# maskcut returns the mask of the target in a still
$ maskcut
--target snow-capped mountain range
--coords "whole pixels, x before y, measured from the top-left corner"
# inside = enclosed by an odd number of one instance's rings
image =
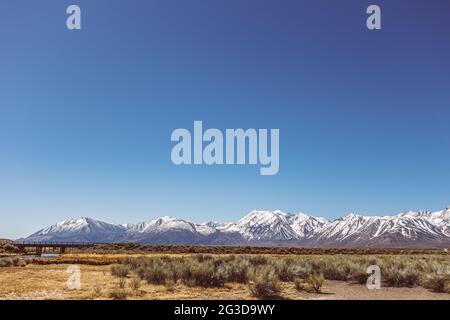
[[[330,222],[323,218],[310,216],[303,213],[294,214],[281,211],[253,211],[234,223],[223,224],[212,222],[198,224],[185,220],[166,216],[145,222],[135,224],[117,225],[86,218],[68,219],[41,230],[22,240],[31,241],[55,241],[100,242],[104,243],[117,242],[132,242],[150,244],[219,245],[295,245],[311,247],[450,247],[450,208],[435,212],[425,211],[408,211],[392,216],[366,216],[350,214]]]

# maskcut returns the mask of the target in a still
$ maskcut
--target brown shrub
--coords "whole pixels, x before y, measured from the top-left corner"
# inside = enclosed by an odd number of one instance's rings
[[[450,293],[450,276],[446,274],[432,274],[434,275],[429,275],[425,281],[424,282],[424,287],[438,293]]]
[[[115,300],[126,300],[130,294],[127,290],[119,288],[113,288],[109,293],[109,297]]]

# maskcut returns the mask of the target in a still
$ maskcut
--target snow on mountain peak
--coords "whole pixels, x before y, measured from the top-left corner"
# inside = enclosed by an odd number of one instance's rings
[[[146,233],[156,233],[165,232],[173,229],[180,230],[184,230],[194,232],[196,232],[195,227],[192,223],[184,220],[168,216],[164,216],[150,221],[144,222],[129,226],[129,232]]]
[[[220,224],[216,222],[209,222],[207,223],[203,223],[195,226],[197,232],[203,235],[209,235],[214,233],[217,232],[218,229],[216,228],[220,227]]]
[[[41,230],[26,239],[33,241],[66,241],[123,242],[133,241],[141,243],[201,243],[205,240],[207,244],[215,243],[226,244],[230,241],[260,241],[264,242],[289,241],[310,245],[355,246],[400,246],[404,244],[415,245],[425,244],[450,245],[450,208],[438,211],[407,211],[394,216],[364,216],[353,213],[332,221],[302,213],[292,214],[280,210],[270,211],[253,210],[244,217],[233,223],[223,224],[212,222],[197,224],[178,218],[167,216],[136,224],[118,225],[111,224],[84,217],[68,219]]]
[[[297,239],[298,237],[294,230],[291,227],[289,221],[290,214],[284,212],[280,210],[272,211],[262,211],[254,210],[235,223],[230,224],[222,230],[229,233],[234,232],[240,233],[246,240],[288,240]]]
[[[424,210],[418,211],[414,211],[410,210],[400,214],[397,216],[399,217],[422,218],[439,227],[442,231],[448,235],[450,235],[450,209],[448,206],[446,209],[438,211],[433,212]]]
[[[316,232],[329,222],[325,219],[320,217],[314,217],[307,215],[303,213],[299,213],[291,216],[290,219],[291,227],[298,236],[299,239],[310,238],[314,236]]]
[[[104,233],[123,232],[125,228],[121,226],[111,224],[104,222],[99,221],[89,218],[82,217],[78,218],[73,218],[64,220],[57,223],[49,227],[43,229],[33,234],[41,236],[53,233]]]

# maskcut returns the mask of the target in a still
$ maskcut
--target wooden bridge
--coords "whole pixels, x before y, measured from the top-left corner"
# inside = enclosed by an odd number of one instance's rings
[[[20,252],[28,252],[27,250],[31,249],[35,252],[37,256],[41,256],[46,249],[50,249],[54,252],[58,250],[60,254],[65,253],[67,248],[82,248],[89,247],[94,245],[94,243],[82,242],[66,242],[68,243],[62,242],[15,242],[14,245],[19,248]]]

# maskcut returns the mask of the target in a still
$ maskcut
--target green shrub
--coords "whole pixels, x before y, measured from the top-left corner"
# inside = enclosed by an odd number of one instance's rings
[[[309,265],[304,264],[300,265],[295,264],[293,267],[294,271],[296,277],[303,279],[306,279],[312,272],[311,266]]]
[[[258,294],[264,291],[264,287],[260,290],[256,279],[263,277],[259,269],[266,270],[266,277],[276,278],[273,283],[281,281],[298,283],[299,291],[320,291],[324,279],[330,280],[353,281],[363,284],[367,281],[368,275],[366,271],[367,267],[374,264],[379,265],[382,271],[383,286],[410,287],[418,285],[426,286],[436,291],[446,290],[447,285],[445,281],[435,276],[430,277],[435,274],[447,274],[450,267],[450,260],[448,256],[430,255],[415,256],[409,255],[388,255],[384,254],[368,256],[335,254],[337,255],[271,256],[262,254],[252,255],[226,255],[220,256],[209,254],[201,254],[185,257],[164,256],[160,257],[128,257],[120,260],[121,264],[111,266],[111,274],[124,278],[131,272],[151,284],[163,284],[171,290],[174,285],[179,282],[191,287],[222,287],[226,282],[247,283],[252,280],[250,287]],[[9,258],[0,260],[0,266],[11,266],[18,263]],[[198,247],[199,252],[208,252]],[[220,248],[225,253],[227,248]]]
[[[115,276],[123,278],[124,277],[128,276],[128,275],[130,272],[130,268],[128,265],[118,264],[114,264],[110,266],[111,273],[114,277]]]
[[[11,258],[7,257],[8,258],[0,258],[0,267],[9,267],[13,266],[13,262]]]
[[[188,286],[211,287],[223,287],[227,279],[226,274],[223,268],[217,268],[212,260],[210,260],[200,263],[193,260],[186,264],[182,277],[182,281]]]
[[[418,272],[411,267],[403,269],[398,266],[394,265],[390,265],[382,270],[383,274],[382,279],[384,283],[388,286],[393,287],[413,287],[421,283],[421,278]]]
[[[324,277],[323,274],[313,273],[307,278],[306,283],[311,286],[312,289],[317,293],[321,293],[321,289],[323,285],[324,281]]]
[[[349,273],[348,279],[355,281],[360,284],[366,284],[369,277],[369,275],[366,271],[368,270],[363,267],[365,266],[355,265],[351,268],[351,269]]]
[[[280,296],[281,289],[278,278],[273,268],[269,266],[265,266],[258,269],[253,270],[250,279],[249,287],[251,292],[255,297],[264,299],[269,298],[276,298]]]
[[[150,284],[154,284],[158,285],[165,284],[168,278],[171,278],[170,269],[163,265],[158,264],[154,264],[151,266],[147,266],[140,269],[138,269],[138,274],[140,278],[146,281]]]
[[[3,258],[0,258],[0,267],[24,267],[28,264],[27,263],[23,258],[19,257],[7,257]]]
[[[226,280],[229,282],[244,283],[248,283],[249,262],[247,260],[241,259],[238,259],[231,261],[221,266],[221,271],[225,272]]]
[[[27,265],[26,261],[20,257],[19,257],[15,256],[17,257],[12,257],[13,266],[22,267]]]
[[[275,260],[272,264],[274,268],[275,272],[280,280],[283,281],[288,282],[293,281],[297,274],[296,275],[295,269],[291,262],[287,262],[290,260],[282,259],[278,259],[280,260]]]

